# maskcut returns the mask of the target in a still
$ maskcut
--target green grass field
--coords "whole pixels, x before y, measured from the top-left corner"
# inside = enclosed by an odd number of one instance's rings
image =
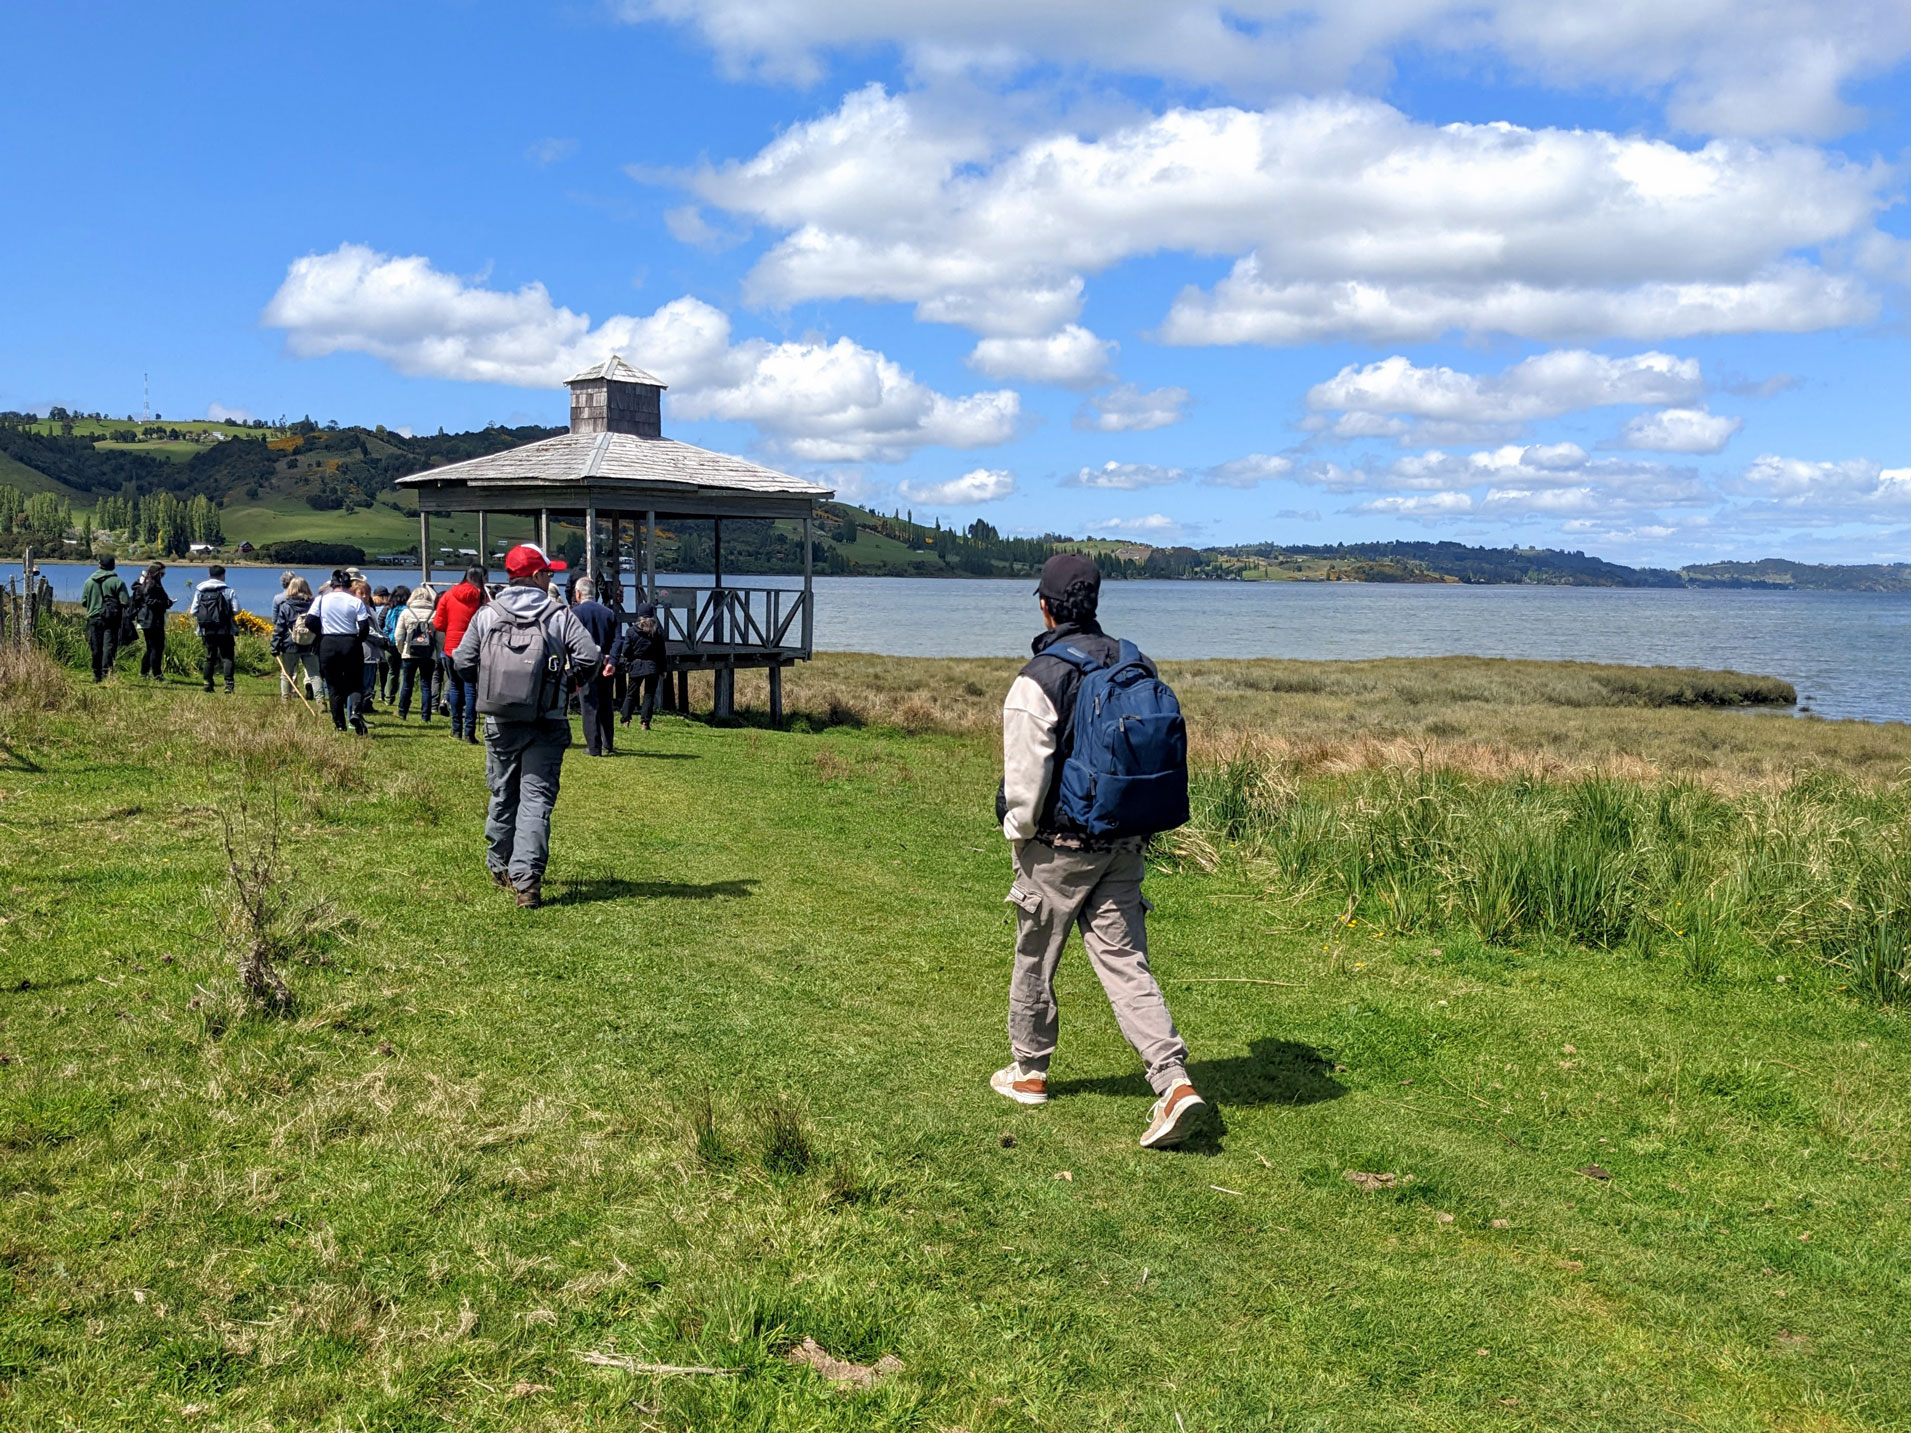
[[[1853,996],[1846,973],[1802,952],[1737,945],[1699,974],[1672,941],[1597,948],[1546,935],[1492,946],[1457,924],[1402,934],[1287,873],[1208,806],[1197,830],[1211,855],[1164,855],[1151,874],[1153,957],[1218,1119],[1183,1153],[1138,1150],[1148,1092],[1079,954],[1063,966],[1064,1031],[1051,1106],[1011,1108],[984,1083],[1004,1057],[1008,858],[992,822],[994,666],[834,658],[791,675],[796,732],[665,719],[612,760],[567,764],[546,910],[520,913],[483,875],[481,754],[413,721],[353,742],[248,680],[231,702],[184,686],[74,690],[12,667],[0,677],[0,1421],[10,1428],[1210,1430],[1889,1430],[1910,1424],[1904,1175],[1911,1068],[1898,1009]],[[1906,749],[1901,727],[1854,745],[1838,727],[1660,706],[1676,682],[1617,697],[1590,670],[1310,665],[1208,663],[1183,672],[1210,793],[1230,742],[1335,727],[1339,702],[1497,742],[1557,718],[1593,762],[1623,739],[1639,760],[1742,784],[1817,765],[1797,798],[1831,815],[1892,789],[1876,749]],[[278,796],[292,895],[335,907],[288,975],[299,1005],[290,1019],[245,1013],[230,973],[221,825],[244,792],[257,820]],[[834,1385],[787,1355],[807,1337],[847,1361],[901,1360],[869,1389]],[[1294,778],[1327,803],[1360,732]],[[1478,694],[1491,677],[1512,715],[1495,722]],[[724,1373],[631,1373],[617,1359]],[[1747,743],[1714,772],[1685,759]]]

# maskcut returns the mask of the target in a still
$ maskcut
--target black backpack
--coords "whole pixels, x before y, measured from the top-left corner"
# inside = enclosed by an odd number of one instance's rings
[[[230,619],[229,588],[223,587],[203,587],[195,597],[193,608],[194,619],[202,633],[217,633]]]

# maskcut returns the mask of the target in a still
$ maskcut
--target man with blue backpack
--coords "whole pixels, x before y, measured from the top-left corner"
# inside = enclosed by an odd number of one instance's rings
[[[1101,577],[1092,559],[1061,553],[1045,563],[1037,590],[1046,629],[1033,643],[1034,654],[1010,688],[1003,710],[1004,777],[996,805],[1004,836],[1012,843],[1016,876],[1008,897],[1019,920],[1007,1017],[1013,1062],[990,1078],[992,1089],[1023,1105],[1047,1103],[1049,1065],[1057,1044],[1059,1016],[1053,981],[1070,929],[1076,927],[1124,1035],[1144,1061],[1148,1080],[1158,1096],[1140,1143],[1145,1148],[1168,1148],[1186,1140],[1204,1103],[1187,1074],[1188,1053],[1148,965],[1143,882],[1147,839],[1188,820],[1186,730],[1175,696],[1134,644],[1107,636],[1096,621]]]

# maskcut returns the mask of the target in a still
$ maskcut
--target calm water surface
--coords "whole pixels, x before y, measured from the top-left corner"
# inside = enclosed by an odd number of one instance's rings
[[[1283,657],[1317,659],[1464,654],[1503,657],[1727,668],[1781,677],[1796,684],[1802,701],[1824,717],[1911,720],[1911,594],[1713,591],[1454,585],[1409,586],[1311,583],[1118,582],[1103,588],[1103,623],[1161,658]],[[923,656],[1020,655],[1039,626],[1029,581],[818,578],[818,649]],[[245,568],[227,575],[246,608],[264,613],[278,585],[276,570]],[[75,598],[89,569],[75,564],[46,567],[60,598]],[[183,608],[204,568],[171,567],[167,586]],[[367,572],[376,585],[415,581],[415,570]],[[666,584],[703,585],[707,578],[665,578]],[[317,569],[303,573],[316,582],[330,575]],[[0,583],[20,569],[0,566]]]

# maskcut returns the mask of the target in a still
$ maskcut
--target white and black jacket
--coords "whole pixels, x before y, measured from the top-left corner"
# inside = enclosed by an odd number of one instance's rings
[[[1034,839],[1071,846],[1100,846],[1108,844],[1091,838],[1057,812],[1057,775],[1072,749],[1072,725],[1076,697],[1082,675],[1076,665],[1048,653],[1050,648],[1065,641],[1104,662],[1114,661],[1120,646],[1091,619],[1080,623],[1064,623],[1039,635],[1033,642],[1034,655],[1012,683],[1003,707],[1003,781],[997,797],[997,813],[1005,838],[1011,841]]]

